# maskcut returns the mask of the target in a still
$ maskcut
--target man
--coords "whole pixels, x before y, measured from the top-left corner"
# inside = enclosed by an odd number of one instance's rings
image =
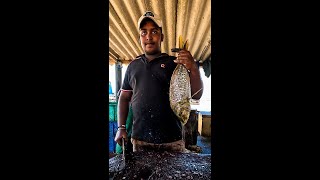
[[[133,115],[133,122],[131,140],[134,152],[144,150],[150,148],[171,151],[185,152],[185,145],[182,139],[182,124],[178,118],[171,109],[169,99],[170,78],[178,62],[182,64],[189,70],[191,89],[191,93],[194,99],[200,99],[202,95],[202,91],[203,85],[198,67],[189,51],[185,50],[179,50],[178,57],[170,56],[165,53],[161,53],[161,43],[164,38],[162,31],[162,23],[159,17],[148,10],[144,15],[141,16],[138,22],[139,36],[139,41],[144,51],[144,53],[131,62],[128,66],[120,93],[118,105],[118,130],[115,137],[115,141],[121,145],[123,137],[127,141],[127,134],[125,126],[129,108],[129,103],[131,103]]]

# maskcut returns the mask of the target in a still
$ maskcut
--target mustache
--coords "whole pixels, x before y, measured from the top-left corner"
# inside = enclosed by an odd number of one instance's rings
[[[155,44],[155,42],[151,41],[150,42],[146,42],[144,43],[145,45],[150,44]]]

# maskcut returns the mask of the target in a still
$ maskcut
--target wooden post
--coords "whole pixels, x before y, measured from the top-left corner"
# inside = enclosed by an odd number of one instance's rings
[[[116,76],[115,74],[116,88],[116,93],[115,91],[116,96],[116,100],[118,103],[118,93],[121,88],[122,82],[122,62],[119,60],[118,59],[115,65],[115,72]]]
[[[184,132],[183,132],[185,143],[186,148],[187,148],[188,150],[189,146],[195,145],[197,144],[197,140],[198,132],[197,134],[198,126],[198,111],[196,109],[192,109],[194,110],[191,110],[189,118],[187,122],[184,126],[183,128]]]

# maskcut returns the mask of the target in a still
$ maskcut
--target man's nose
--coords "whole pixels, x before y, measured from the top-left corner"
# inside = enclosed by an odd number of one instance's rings
[[[147,37],[146,35],[147,40],[152,40],[152,33],[147,33]]]

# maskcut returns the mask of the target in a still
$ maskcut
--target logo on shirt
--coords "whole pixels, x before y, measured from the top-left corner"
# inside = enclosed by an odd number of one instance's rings
[[[165,68],[165,64],[161,64],[161,68]]]

